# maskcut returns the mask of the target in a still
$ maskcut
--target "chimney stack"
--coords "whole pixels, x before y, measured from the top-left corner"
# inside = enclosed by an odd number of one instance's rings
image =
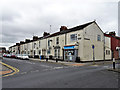
[[[19,43],[16,43],[16,45],[19,45]]]
[[[67,30],[67,27],[65,26],[61,26],[60,31]]]
[[[50,33],[44,32],[43,35],[44,37],[50,35]]]
[[[30,39],[25,39],[25,43],[26,41],[27,43],[30,42]]]
[[[109,32],[109,35],[115,36],[116,34],[114,30],[113,32]]]
[[[24,41],[20,41],[20,44],[24,44]]]
[[[33,36],[33,40],[38,40],[38,36]]]

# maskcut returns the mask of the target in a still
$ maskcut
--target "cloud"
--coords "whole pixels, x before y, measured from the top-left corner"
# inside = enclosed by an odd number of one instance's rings
[[[36,35],[41,36],[44,31],[51,32],[52,33],[58,31],[61,25],[65,25],[69,28],[82,24],[87,22],[92,21],[95,19],[97,20],[98,24],[102,29],[104,31],[111,31],[115,30],[117,32],[117,8],[117,4],[118,0],[74,0],[16,0],[3,0],[2,3],[2,17],[1,15],[2,19],[0,19],[0,22],[2,22],[2,42],[6,44],[6,43],[15,43],[25,39],[26,38],[32,38],[33,32],[35,36]],[[53,29],[50,31],[50,25],[51,25],[52,25],[51,29]],[[9,47],[10,44],[8,44]]]

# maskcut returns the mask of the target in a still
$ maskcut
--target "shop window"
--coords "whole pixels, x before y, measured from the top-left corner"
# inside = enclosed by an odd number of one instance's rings
[[[77,39],[77,34],[73,34],[71,35],[70,36],[70,40],[72,41],[76,41]]]

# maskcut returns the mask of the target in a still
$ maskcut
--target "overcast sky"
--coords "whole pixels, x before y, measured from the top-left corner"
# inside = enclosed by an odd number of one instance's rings
[[[8,47],[20,41],[22,41],[26,39],[27,38],[32,38],[33,34],[35,35],[42,36],[43,32],[46,31],[52,33],[59,31],[60,26],[64,25],[68,27],[69,28],[86,23],[92,21],[96,19],[96,21],[100,27],[104,32],[109,31],[116,31],[117,34],[118,32],[118,1],[120,0],[2,0],[1,2],[0,19],[0,24],[2,27],[3,28],[0,27],[0,36],[2,39],[2,43],[0,43],[0,46],[3,46]],[[50,24],[51,26],[51,32],[50,29]]]

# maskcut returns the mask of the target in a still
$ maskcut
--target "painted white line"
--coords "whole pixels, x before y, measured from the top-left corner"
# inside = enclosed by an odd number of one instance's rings
[[[22,74],[26,74],[28,72],[21,72],[23,73],[19,73]]]
[[[31,73],[39,72],[39,70],[34,70],[36,71],[31,71]]]
[[[60,69],[64,67],[62,67],[55,67],[52,69]]]

